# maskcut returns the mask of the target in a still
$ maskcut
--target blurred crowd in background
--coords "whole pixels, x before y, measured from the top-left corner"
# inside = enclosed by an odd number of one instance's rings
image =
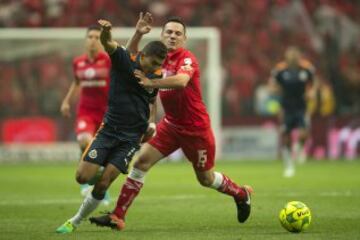
[[[68,0],[24,0],[20,1],[2,0],[0,4],[0,28],[65,27],[87,27],[100,18],[108,19],[116,26],[134,27],[140,11],[151,11],[155,19],[154,25],[159,26],[168,16],[179,15],[190,26],[213,26],[219,28],[221,35],[221,42],[223,77],[222,102],[223,120],[240,118],[244,116],[263,115],[271,115],[274,111],[274,107],[267,97],[266,86],[271,70],[277,62],[281,61],[286,47],[292,45],[300,47],[305,55],[316,67],[320,86],[319,91],[313,94],[312,106],[315,113],[321,116],[360,114],[360,1],[340,0],[253,0],[249,1],[231,0],[227,1],[209,0],[165,0],[161,1],[139,0],[94,0],[90,1]],[[25,115],[45,115],[59,118],[59,107],[73,77],[70,64],[71,56],[49,54],[38,58],[19,58],[14,62],[0,61],[0,92],[1,118]]]

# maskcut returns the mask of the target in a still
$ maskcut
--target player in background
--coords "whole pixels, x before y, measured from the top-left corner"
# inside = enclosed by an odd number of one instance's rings
[[[186,27],[180,18],[175,17],[167,20],[163,26],[161,34],[161,40],[166,46],[168,50],[167,57],[163,65],[164,78],[150,80],[140,71],[136,71],[135,75],[140,79],[140,83],[146,88],[160,88],[159,93],[165,112],[164,118],[157,124],[156,135],[141,147],[138,157],[121,190],[116,207],[113,212],[106,215],[90,218],[90,222],[100,225],[122,230],[125,226],[125,214],[143,186],[147,172],[160,160],[180,148],[182,149],[187,159],[191,162],[198,181],[202,186],[215,189],[220,192],[231,196],[235,201],[237,208],[237,217],[239,222],[245,222],[250,214],[250,197],[251,187],[239,186],[228,177],[214,169],[215,158],[215,142],[208,113],[202,99],[200,85],[200,74],[199,67],[196,57],[188,50],[184,48],[186,40]],[[136,30],[128,49],[136,53],[138,44],[143,35],[149,31],[152,21],[151,14],[147,13],[144,15],[140,13],[140,18],[136,26]]]
[[[310,113],[307,107],[306,100],[308,94],[314,84],[313,83],[315,70],[312,64],[303,58],[299,49],[295,47],[290,47],[285,52],[284,61],[278,63],[272,71],[270,79],[270,90],[281,97],[280,127],[281,141],[281,153],[284,164],[284,177],[292,177],[295,173],[295,160],[293,159],[292,148],[292,141],[291,134],[294,129],[298,129],[298,144],[294,144],[295,155],[298,159],[299,162],[304,162],[306,158],[306,153],[304,147],[305,142],[309,135]]]
[[[91,143],[84,152],[76,174],[76,180],[81,184],[85,183],[97,176],[98,171],[101,166],[105,168],[102,174],[97,180],[91,193],[86,196],[77,213],[57,229],[56,232],[61,233],[71,233],[80,225],[81,221],[89,215],[98,205],[104,199],[105,193],[111,184],[117,177],[120,173],[127,174],[129,164],[135,152],[139,149],[139,145],[145,135],[149,137],[149,133],[154,132],[148,121],[150,116],[154,117],[155,112],[151,110],[150,105],[154,105],[158,89],[145,89],[139,83],[134,74],[134,70],[140,70],[145,73],[148,78],[162,78],[161,67],[167,53],[167,48],[161,41],[154,41],[147,44],[142,51],[135,55],[130,53],[124,48],[119,46],[111,37],[111,22],[104,20],[99,20],[99,23],[102,27],[100,38],[101,42],[111,58],[111,77],[109,93],[109,100],[108,109],[105,114],[104,122],[97,132]]]
[[[74,79],[61,105],[61,112],[63,116],[67,117],[71,116],[70,106],[71,100],[80,90],[80,97],[77,108],[75,128],[78,143],[82,154],[90,142],[101,123],[107,107],[108,94],[111,63],[110,59],[107,53],[103,51],[100,41],[100,34],[101,28],[95,25],[88,27],[86,34],[85,47],[86,53],[73,59],[73,67]],[[90,190],[91,186],[88,184],[81,184],[81,193],[84,197]],[[110,199],[108,192],[103,202],[103,203],[108,206]]]

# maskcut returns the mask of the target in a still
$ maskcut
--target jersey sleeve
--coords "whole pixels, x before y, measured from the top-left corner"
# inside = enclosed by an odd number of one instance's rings
[[[127,51],[125,47],[121,46],[122,47],[117,47],[117,48],[113,53],[109,55],[111,60],[111,66],[117,68],[118,68],[124,65],[124,63],[128,57],[128,55]]]
[[[72,64],[72,69],[75,82],[78,84],[80,80],[77,75],[76,66],[77,68],[77,63],[76,59],[73,59]]]
[[[191,79],[198,66],[198,64],[196,59],[192,54],[188,53],[187,53],[179,60],[177,68],[177,74],[183,73],[181,74],[187,74]]]
[[[277,64],[276,65],[272,70],[271,73],[271,78],[269,79],[274,79],[272,80],[279,84],[281,83],[281,76],[280,78],[281,73],[287,66],[285,62],[281,62]]]
[[[312,81],[313,81],[315,74],[316,70],[314,66],[311,62],[304,59],[303,58],[300,62],[301,67],[307,71],[309,76],[309,80]]]

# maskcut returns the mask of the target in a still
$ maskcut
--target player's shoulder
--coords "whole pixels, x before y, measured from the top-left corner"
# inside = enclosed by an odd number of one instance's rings
[[[74,67],[78,67],[80,68],[86,66],[87,55],[86,54],[82,54],[82,55],[77,56],[73,58],[73,65]]]
[[[192,65],[193,63],[197,64],[198,62],[197,58],[196,57],[191,51],[187,49],[183,49],[181,53],[181,56],[179,57],[181,60],[180,64],[185,65],[183,64],[188,65]]]
[[[110,58],[107,52],[103,51],[101,51],[98,53],[98,57],[104,59],[110,59]]]
[[[73,58],[73,63],[77,63],[83,61],[85,61],[87,59],[87,55],[86,54],[83,54],[79,55]]]
[[[282,62],[278,62],[275,66],[273,70],[279,72],[283,71],[284,70],[288,67],[288,64],[284,61],[280,61]]]
[[[305,59],[300,59],[299,63],[300,67],[310,71],[310,72],[314,72],[315,71],[315,67],[313,65],[309,60]]]

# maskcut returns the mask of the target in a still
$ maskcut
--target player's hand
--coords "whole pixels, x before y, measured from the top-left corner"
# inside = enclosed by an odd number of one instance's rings
[[[143,12],[140,12],[139,17],[139,19],[136,25],[136,31],[141,34],[146,34],[150,32],[151,30],[151,26],[153,22],[153,18],[151,14],[152,13],[146,12],[144,15]]]
[[[135,77],[139,79],[139,84],[145,88],[150,88],[152,87],[152,83],[150,79],[149,79],[145,76],[144,72],[140,71],[141,70],[136,69],[134,72]]]
[[[98,22],[102,28],[103,31],[107,31],[107,32],[111,30],[112,26],[111,22],[103,19],[99,19],[101,20],[98,20]]]
[[[63,102],[60,109],[61,112],[64,117],[71,117],[70,106],[70,104],[66,102]]]
[[[144,143],[148,141],[155,135],[156,131],[156,124],[152,122],[150,122],[146,132],[143,137],[141,141],[141,143]]]

